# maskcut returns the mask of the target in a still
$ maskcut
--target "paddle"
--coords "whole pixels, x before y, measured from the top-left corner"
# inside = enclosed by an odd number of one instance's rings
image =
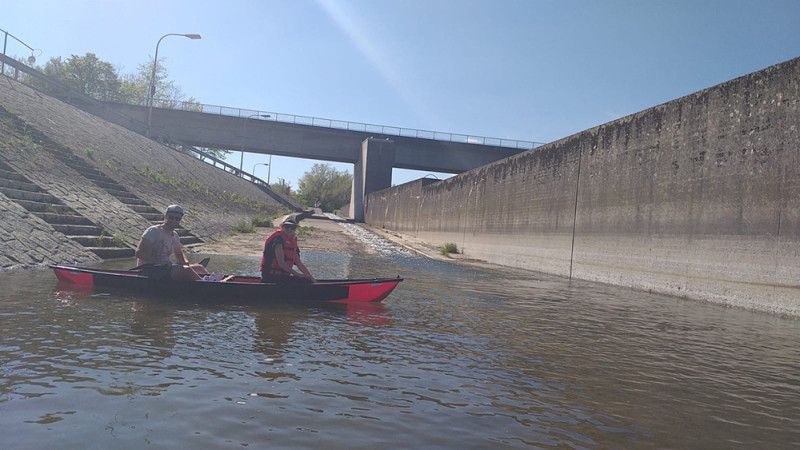
[[[127,270],[130,271],[138,271],[140,270],[144,267],[149,265],[149,263],[147,263],[135,267]],[[210,260],[210,257],[206,257],[198,263],[204,267],[206,267]]]

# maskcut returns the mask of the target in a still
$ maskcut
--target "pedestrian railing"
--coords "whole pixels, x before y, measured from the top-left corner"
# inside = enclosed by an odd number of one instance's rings
[[[487,145],[526,150],[538,147],[546,143],[541,142],[507,139],[414,129],[399,127],[314,117],[268,111],[246,109],[197,103],[198,102],[181,102],[169,101],[170,105],[175,109],[246,118],[304,125],[391,136],[396,136],[480,145]]]

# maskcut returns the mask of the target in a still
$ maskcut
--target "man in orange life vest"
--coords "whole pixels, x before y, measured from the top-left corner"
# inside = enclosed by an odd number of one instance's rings
[[[266,239],[260,268],[262,282],[277,283],[295,282],[299,284],[303,284],[317,281],[301,261],[296,239],[297,219],[293,216],[288,216],[283,221],[279,229],[274,232]],[[294,267],[298,267],[299,273]]]

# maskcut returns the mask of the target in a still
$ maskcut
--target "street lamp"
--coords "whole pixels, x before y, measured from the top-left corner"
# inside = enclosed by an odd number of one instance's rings
[[[268,118],[272,117],[268,114],[264,114],[256,113],[258,114],[253,114],[247,117],[245,120],[243,127],[243,135],[245,130],[247,122],[250,118],[257,117]],[[243,163],[244,145],[242,145],[241,155],[240,160],[240,175],[243,169]]]
[[[31,51],[31,55],[27,59],[28,64],[32,66],[35,64],[36,60],[34,53],[38,51],[41,56],[42,51],[39,49],[35,49],[30,46],[5,30],[1,29],[0,28],[0,32],[4,32],[4,42],[2,54],[7,56],[6,52],[8,39],[9,36],[21,44],[26,47]],[[5,74],[5,63],[0,61],[0,74]]]
[[[270,164],[268,163],[257,163],[253,166],[252,175],[256,176],[255,175],[255,170],[256,166],[261,165],[270,166]],[[269,184],[268,182],[267,184]]]
[[[155,79],[158,56],[158,50],[161,40],[168,36],[183,36],[193,40],[202,38],[199,34],[183,34],[169,33],[164,35],[158,40],[155,51],[155,54],[150,83],[148,99],[148,111],[146,136],[150,138],[151,126],[151,122],[153,98],[156,90]]]

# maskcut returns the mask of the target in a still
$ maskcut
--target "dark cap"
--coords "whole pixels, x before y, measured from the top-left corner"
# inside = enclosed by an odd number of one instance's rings
[[[282,221],[281,225],[286,225],[286,224],[290,225],[297,226],[297,222],[295,217],[293,216],[288,216]]]
[[[183,215],[184,215],[184,211],[182,207],[178,205],[171,205],[167,207],[165,214],[173,212],[173,213],[177,213]]]

